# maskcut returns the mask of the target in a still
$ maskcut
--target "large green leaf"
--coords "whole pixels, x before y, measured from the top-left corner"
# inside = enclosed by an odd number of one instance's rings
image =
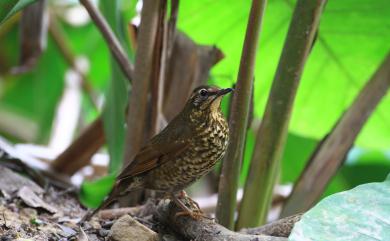
[[[53,43],[49,40],[47,48],[39,59],[37,65],[30,72],[23,74],[14,76],[10,75],[3,76],[4,82],[2,92],[0,95],[0,109],[5,109],[32,121],[38,125],[37,135],[27,141],[44,142],[49,136],[57,104],[62,94],[64,83],[64,77],[66,68],[66,64]],[[1,56],[5,56],[3,63],[8,67],[17,65],[17,60],[19,49],[17,38],[18,34],[18,29],[14,28],[0,40],[0,48]],[[26,132],[34,131],[26,129]],[[19,127],[24,129],[24,126]]]
[[[95,91],[102,92],[107,89],[109,83],[110,73],[110,60],[109,62],[110,54],[108,48],[105,42],[96,26],[91,22],[87,24],[82,26],[74,26],[64,25],[64,29],[67,35],[69,40],[68,42],[74,52],[78,56],[84,56],[88,58],[90,65],[88,75],[88,80],[91,81],[91,85],[93,86]]]
[[[383,160],[382,163],[367,164],[363,164],[343,165],[340,169],[332,179],[328,185],[322,196],[322,197],[326,197],[335,193],[343,191],[348,190],[362,184],[370,182],[377,182],[383,180],[386,176],[390,168],[390,163],[388,160],[387,162]]]
[[[315,140],[297,135],[293,133],[289,133],[287,139],[286,143],[286,147],[283,154],[280,180],[281,184],[294,183],[301,173],[305,166],[308,159],[315,148],[317,142]],[[255,143],[255,135],[254,130],[250,129],[247,134],[243,165],[242,168],[242,172],[240,178],[240,182],[244,183],[246,179],[248,174],[253,151]]]
[[[305,69],[294,107],[290,129],[293,132],[303,136],[319,139],[329,132],[334,124],[376,69],[390,48],[390,17],[390,0],[376,0],[372,1],[360,0],[329,0],[320,23],[318,37]],[[215,44],[223,50],[226,58],[215,67],[212,72],[217,84],[225,86],[235,81],[245,32],[250,1],[218,0],[213,1],[205,0],[183,1],[179,11],[179,28],[187,33],[197,42],[207,44]],[[262,116],[272,80],[275,72],[294,6],[294,1],[270,0],[266,8],[257,59],[255,74],[255,112],[258,118]],[[390,112],[385,110],[390,104],[390,98],[386,97],[378,107],[360,134],[357,143],[361,146],[385,149],[390,147]]]
[[[281,183],[294,183],[297,179],[303,170],[313,151],[315,150],[317,142],[316,140],[300,136],[293,133],[289,133],[287,137],[286,145],[282,159],[282,164],[281,175],[280,179]]]
[[[390,230],[389,226],[390,220],[390,176],[384,182],[364,184],[351,190],[329,196],[323,200],[313,208],[303,215],[302,219],[295,226],[289,238],[290,241],[307,240],[343,240],[360,241],[383,240],[389,240],[390,236]]]
[[[326,188],[322,196],[325,197],[335,193],[347,190],[368,182],[377,182],[384,179],[390,169],[390,156],[386,156],[385,152],[378,151],[366,150],[359,148],[352,148],[344,165],[339,169]],[[284,184],[290,184],[295,182],[304,169],[306,164],[316,147],[317,141],[290,133],[287,138],[286,147],[283,155],[280,182]]]
[[[20,10],[32,3],[38,0],[1,0],[0,3],[0,25],[6,20],[15,14]]]

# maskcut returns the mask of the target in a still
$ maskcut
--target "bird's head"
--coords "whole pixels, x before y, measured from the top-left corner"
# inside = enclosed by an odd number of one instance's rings
[[[219,111],[221,103],[223,96],[233,91],[233,88],[228,88],[222,89],[215,86],[208,86],[204,85],[198,87],[194,89],[186,105],[187,108],[191,109],[191,112],[207,113],[211,113]]]

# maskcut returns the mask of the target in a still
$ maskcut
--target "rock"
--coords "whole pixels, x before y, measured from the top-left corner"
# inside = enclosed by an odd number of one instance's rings
[[[115,222],[111,228],[111,239],[117,241],[158,241],[158,235],[154,232],[134,219],[128,215],[124,215],[119,220]]]
[[[44,193],[44,190],[34,182],[27,178],[14,172],[6,167],[0,166],[0,191],[5,194],[10,196],[11,194],[16,192],[22,188],[23,187],[27,187],[33,192],[37,194],[40,194]]]
[[[22,199],[25,204],[31,207],[36,208],[42,208],[46,210],[51,213],[56,213],[57,211],[58,210],[54,207],[48,204],[33,191],[30,187],[24,186],[18,190],[17,195],[20,199]]]

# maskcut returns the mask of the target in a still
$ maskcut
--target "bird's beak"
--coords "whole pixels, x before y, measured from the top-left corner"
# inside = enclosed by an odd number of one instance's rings
[[[219,90],[216,94],[217,98],[219,96],[221,96],[229,93],[235,90],[231,88],[226,88],[224,89]]]
[[[223,96],[235,90],[231,88],[224,88],[226,89],[222,89],[216,92],[214,92],[213,96],[215,96],[211,101],[211,102],[215,102],[218,98],[220,100],[222,99],[222,95]],[[220,101],[219,102],[220,104]]]

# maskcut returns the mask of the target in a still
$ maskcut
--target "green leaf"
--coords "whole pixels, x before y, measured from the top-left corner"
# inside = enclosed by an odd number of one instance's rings
[[[345,163],[340,168],[331,180],[322,196],[323,198],[332,194],[350,189],[362,184],[370,182],[377,182],[384,179],[390,169],[390,157],[387,157],[383,151],[373,150],[366,150],[359,148],[353,148],[350,152]],[[317,141],[312,139],[299,136],[293,133],[289,133],[287,140],[285,149],[282,160],[281,178],[280,179],[281,183],[288,184],[294,183],[304,169],[306,164],[317,145]]]
[[[74,51],[77,56],[87,56],[90,63],[90,66],[88,74],[88,80],[90,80],[93,87],[97,90],[101,92],[107,90],[109,82],[110,74],[110,64],[108,60],[110,56],[109,50],[107,45],[101,34],[93,22],[89,22],[88,24],[81,26],[76,27],[63,24],[64,29],[69,39],[68,43],[71,45],[71,49]]]
[[[26,7],[30,4],[38,0],[18,0],[20,1],[14,0],[1,0],[0,3],[0,25],[2,24],[9,18],[15,14],[22,9]]]
[[[390,17],[390,1],[386,0],[367,1],[363,0],[329,0],[326,7],[320,23],[318,37],[304,71],[294,107],[290,127],[290,132],[315,139],[320,139],[330,131],[340,116],[351,103],[354,98],[376,69],[390,49]],[[250,1],[218,0],[213,1],[205,0],[183,1],[180,5],[178,26],[198,43],[207,44],[216,44],[225,53],[225,59],[218,64],[212,72],[216,84],[223,86],[228,86],[236,80],[240,57],[245,31]],[[265,13],[257,59],[255,74],[255,115],[260,118],[263,114],[265,104],[280,55],[294,6],[294,1],[269,0]],[[390,111],[386,111],[390,103],[390,97],[386,96],[368,121],[357,140],[357,144],[361,147],[387,149],[390,143]]]
[[[324,199],[313,208],[303,215],[301,221],[296,223],[289,238],[290,241],[307,240],[351,240],[355,241],[388,240],[390,236],[390,230],[389,226],[390,220],[390,176],[384,182],[364,184],[348,191],[332,195]]]
[[[49,137],[54,116],[58,101],[60,100],[63,90],[66,65],[62,57],[58,51],[54,43],[49,39],[47,49],[42,54],[38,61],[37,65],[30,72],[15,76],[11,75],[4,76],[4,83],[0,97],[0,109],[6,110],[29,120],[36,124],[38,128],[36,134],[26,141],[44,143]],[[7,66],[15,66],[17,62],[19,48],[17,38],[19,30],[15,27],[6,35],[0,41],[0,51],[3,56],[7,56],[8,61]],[[33,130],[21,128],[21,130],[28,132],[34,132]]]
[[[126,118],[125,113],[125,109],[128,101],[128,85],[129,81],[125,77],[114,58],[111,57],[110,61],[111,63],[111,79],[106,97],[105,109],[103,113],[104,126],[108,147],[108,151],[110,156],[109,171],[111,173],[115,173],[119,171],[122,165],[126,130],[125,125]],[[125,49],[129,50],[127,42],[123,34],[123,26],[121,20],[119,8],[119,0],[114,1],[100,1],[102,12],[106,17],[108,22],[121,42]]]
[[[103,113],[104,127],[106,135],[108,150],[110,156],[109,171],[111,173],[117,173],[120,169],[122,165],[123,156],[126,130],[125,125],[126,118],[125,113],[125,109],[127,105],[127,90],[126,79],[114,60],[111,59],[112,72],[112,76],[111,83],[107,92],[106,99],[105,108]]]
[[[116,175],[112,174],[103,177],[97,180],[90,182],[85,180],[81,186],[79,196],[80,194],[80,200],[82,204],[88,207],[94,208],[98,207],[111,190],[114,184]]]
[[[315,149],[317,144],[316,140],[297,135],[293,133],[289,133],[287,139],[286,145],[282,159],[281,180],[282,183],[291,183],[295,182],[303,170],[312,153]]]

